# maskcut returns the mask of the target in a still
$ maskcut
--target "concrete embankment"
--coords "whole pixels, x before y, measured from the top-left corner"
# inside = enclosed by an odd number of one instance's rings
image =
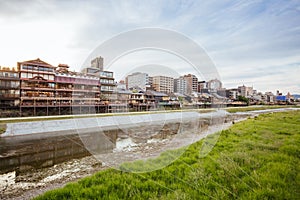
[[[178,112],[174,113],[167,113],[119,116],[99,117],[68,119],[60,120],[38,121],[11,123],[7,124],[7,129],[5,133],[0,136],[0,173],[4,173],[12,171],[22,172],[32,168],[39,168],[48,167],[74,158],[78,158],[93,154],[99,154],[112,153],[116,145],[117,139],[131,138],[136,143],[145,143],[149,139],[163,139],[170,135],[174,135],[183,130],[187,132],[197,130],[214,123],[222,123],[224,113],[217,112],[201,114],[194,112]],[[195,118],[196,120],[197,125],[195,125]]]

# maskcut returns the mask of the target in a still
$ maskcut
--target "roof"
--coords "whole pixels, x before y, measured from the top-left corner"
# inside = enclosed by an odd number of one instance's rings
[[[129,90],[125,90],[123,89],[119,90],[118,88],[117,93],[120,94],[131,94],[133,93]]]
[[[167,94],[155,91],[150,90],[146,91],[152,95],[157,96],[169,96]]]
[[[29,64],[43,66],[48,67],[55,68],[57,67],[53,66],[50,64],[46,62],[41,60],[42,59],[36,58],[38,59],[25,61],[21,62],[18,62],[18,64]]]
[[[174,93],[175,96],[180,97],[186,97],[186,95],[179,93]]]
[[[276,96],[276,101],[286,101],[286,96]]]

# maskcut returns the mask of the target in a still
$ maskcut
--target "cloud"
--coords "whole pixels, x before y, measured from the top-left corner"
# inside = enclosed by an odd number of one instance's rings
[[[278,0],[270,1],[220,1],[216,0],[206,1],[187,1],[173,0],[161,1],[157,0],[151,1],[138,1],[134,0],[124,1],[55,1],[44,1],[36,0],[22,1],[13,0],[9,1],[0,1],[0,43],[1,65],[9,65],[13,66],[19,61],[40,57],[46,61],[55,65],[62,62],[70,65],[78,70],[93,49],[106,40],[118,33],[141,27],[157,27],[171,29],[182,33],[193,39],[204,48],[214,61],[225,84],[242,84],[241,81],[253,82],[254,86],[264,91],[274,87],[262,84],[267,77],[257,72],[262,72],[270,77],[277,78],[276,87],[284,87],[284,92],[288,92],[290,87],[294,93],[300,93],[299,80],[294,78],[294,73],[298,72],[299,68],[296,64],[300,62],[299,54],[300,50],[300,1],[282,1]],[[180,72],[184,73],[184,69],[189,70],[185,65],[179,64],[181,67]],[[276,73],[284,75],[286,80],[276,77]]]

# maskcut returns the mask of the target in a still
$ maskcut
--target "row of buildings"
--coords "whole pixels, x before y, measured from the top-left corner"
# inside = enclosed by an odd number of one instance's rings
[[[225,104],[228,106],[247,105],[262,104],[287,104],[292,103],[299,100],[288,93],[286,96],[283,95],[277,91],[276,95],[271,92],[261,93],[254,89],[253,90],[253,86],[250,87],[243,85],[236,88],[228,89],[222,87],[222,82],[217,79],[207,81],[199,81],[197,77],[193,74],[189,74],[176,78],[164,76],[150,76],[146,73],[136,72],[129,75],[125,78],[126,89],[131,90],[138,88],[143,91],[153,90],[167,94],[173,94],[178,97],[181,97],[187,100],[184,104],[200,105],[206,103]]]
[[[209,107],[213,104],[238,105],[266,103],[265,104],[285,103],[290,101],[293,97],[281,98],[283,94],[279,94],[274,95],[270,92],[263,94],[258,92],[251,87],[242,86],[232,89],[226,89],[222,87],[222,82],[217,79],[206,81],[199,81],[195,75],[189,74],[176,78],[164,76],[150,76],[146,73],[138,72],[128,75],[125,80],[118,83],[115,80],[113,72],[104,70],[102,57],[97,57],[91,61],[91,65],[85,68],[80,72],[71,71],[68,65],[62,64],[55,66],[39,59],[31,60],[17,63],[17,68],[0,67],[0,108],[1,116],[19,116],[52,115],[79,114],[108,112],[135,111],[156,109],[160,107],[173,109],[183,106]],[[249,102],[243,102],[240,97],[246,97]]]
[[[36,59],[17,63],[17,68],[12,69],[3,67],[0,68],[0,106],[2,111],[10,113],[12,115],[39,115],[62,114],[69,114],[79,112],[86,112],[86,110],[97,109],[97,112],[102,112],[100,107],[94,107],[94,105],[100,105],[102,102],[101,95],[105,95],[107,97],[113,96],[115,84],[113,72],[105,71],[98,69],[96,74],[93,75],[88,73],[80,72],[74,72],[69,70],[69,66],[64,64],[59,64],[57,67],[47,63],[39,59]]]
[[[65,64],[61,64],[54,66],[40,59],[30,60],[22,62],[18,62],[16,68],[0,67],[0,108],[1,116],[25,116],[48,115],[82,114],[91,113],[116,112],[134,110],[144,110],[155,109],[161,105],[169,106],[173,108],[179,107],[179,102],[172,97],[160,92],[147,90],[144,94],[140,91],[134,92],[128,90],[118,89],[117,84],[115,81],[113,72],[109,71],[103,70],[103,57],[98,57],[91,61],[91,66],[85,68],[80,72],[70,71],[69,66]]]
[[[174,93],[178,93],[184,95],[190,95],[193,93],[198,93],[205,92],[205,89],[211,90],[216,90],[222,88],[222,82],[216,79],[207,82],[203,81],[199,81],[197,77],[193,74],[189,74],[176,78],[165,76],[150,76],[146,73],[136,72],[129,75],[125,78],[126,88],[129,89],[133,88],[138,87],[145,91],[150,89],[168,94]]]

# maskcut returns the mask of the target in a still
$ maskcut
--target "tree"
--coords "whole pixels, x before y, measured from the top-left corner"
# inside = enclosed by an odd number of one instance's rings
[[[249,104],[249,99],[243,96],[238,96],[238,101],[246,102],[247,104],[248,106]]]

